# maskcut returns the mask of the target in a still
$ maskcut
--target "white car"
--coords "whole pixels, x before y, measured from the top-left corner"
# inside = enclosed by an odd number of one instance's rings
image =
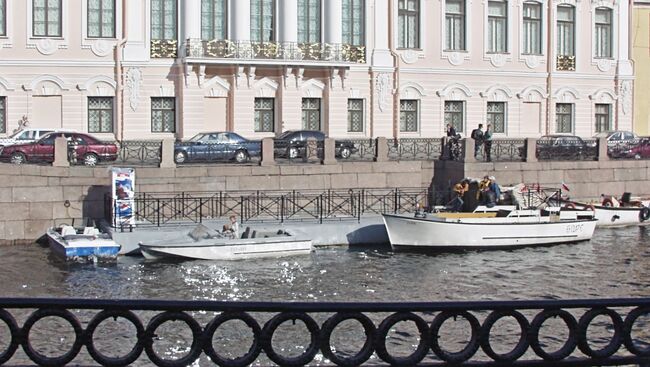
[[[46,134],[57,130],[54,129],[28,128],[21,130],[6,138],[0,138],[0,146],[5,146],[15,144],[29,143],[35,141],[39,139]]]

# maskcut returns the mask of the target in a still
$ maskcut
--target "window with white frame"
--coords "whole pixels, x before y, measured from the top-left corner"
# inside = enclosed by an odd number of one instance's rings
[[[151,97],[151,128],[152,132],[175,132],[176,128],[175,115],[175,97]]]
[[[364,99],[348,99],[348,132],[363,132],[364,126]]]
[[[256,42],[269,42],[275,39],[275,0],[251,0],[250,7],[251,11],[250,20],[250,33],[251,41]],[[237,0],[241,2],[246,0]]]
[[[87,36],[90,38],[115,38],[115,0],[88,0],[87,7]]]
[[[114,121],[113,120],[113,97],[88,97],[88,132],[93,133],[109,133],[113,132]]]
[[[321,43],[321,0],[298,0],[298,42],[303,43]]]
[[[419,100],[400,100],[400,132],[418,132],[419,108]]]
[[[303,129],[310,130],[321,130],[321,98],[302,98],[302,119]]]
[[[594,54],[595,58],[612,58],[612,16],[613,10],[608,8],[600,7],[595,9],[595,38],[594,47],[595,45]]]
[[[38,37],[62,37],[62,0],[32,0],[32,26],[33,36]]]
[[[342,43],[357,46],[363,46],[365,43],[364,37],[365,21],[365,13],[364,0],[342,0]]]
[[[419,48],[420,46],[419,36],[420,18],[419,0],[399,0],[398,5],[398,48]]]
[[[564,56],[575,56],[575,7],[563,4],[557,6],[557,55]]]
[[[533,55],[542,55],[542,7],[541,3],[535,2],[525,2],[523,8],[523,32],[522,36],[523,42],[522,54]]]
[[[222,40],[226,39],[227,27],[227,0],[202,0],[201,5],[201,36],[202,40]]]
[[[176,0],[151,0],[151,40],[177,40],[177,4]]]
[[[465,4],[464,0],[446,0],[445,7],[446,14],[445,15],[445,50],[452,51],[465,50],[465,28],[466,24],[465,19]]]
[[[573,104],[567,103],[556,103],[556,133],[571,133],[573,130]]]
[[[254,113],[254,126],[255,132],[273,132],[275,125],[275,98],[255,98]]]
[[[487,124],[491,124],[493,133],[505,133],[506,129],[506,106],[507,106],[505,102],[487,102]]]
[[[508,5],[507,1],[488,1],[488,44],[487,51],[491,53],[504,53],[508,51],[507,46],[507,37],[508,29],[507,25],[508,21]]]
[[[596,132],[601,132],[610,131],[612,127],[611,124],[611,104],[595,104],[595,128]]]
[[[7,98],[5,97],[0,97],[0,133],[6,133],[6,114],[7,116],[6,109],[7,111],[6,102]]]
[[[6,0],[0,0],[0,36],[6,36],[7,34],[7,25],[6,27],[7,19],[7,9]]]
[[[444,120],[445,126],[450,123],[452,127],[453,126],[457,133],[463,132],[464,128],[464,101],[445,101],[444,112]]]

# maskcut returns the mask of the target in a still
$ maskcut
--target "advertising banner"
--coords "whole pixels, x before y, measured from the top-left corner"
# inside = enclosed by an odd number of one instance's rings
[[[113,210],[113,226],[117,227],[128,226],[132,227],[135,226],[135,218],[134,214],[135,206],[135,170],[132,168],[117,168],[115,167],[111,169],[112,179],[112,196],[114,205]]]

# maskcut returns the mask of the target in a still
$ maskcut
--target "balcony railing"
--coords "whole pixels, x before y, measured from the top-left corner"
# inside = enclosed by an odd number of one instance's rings
[[[177,58],[178,40],[151,40],[150,47],[150,54],[151,58]]]
[[[575,56],[562,55],[558,55],[557,58],[556,63],[558,72],[559,71],[575,71],[576,65],[576,60]]]
[[[273,42],[262,42],[219,40],[206,41],[194,39],[186,40],[186,56],[194,58],[233,59],[242,60],[280,60],[303,61],[339,62],[348,63],[366,63],[366,50],[364,46],[355,46],[347,44],[317,43]]]

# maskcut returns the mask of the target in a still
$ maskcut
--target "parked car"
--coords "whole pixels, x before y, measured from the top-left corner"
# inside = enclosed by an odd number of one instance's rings
[[[594,138],[599,138],[604,137],[607,139],[608,151],[608,155],[614,158],[622,157],[622,152],[628,150],[639,142],[639,137],[635,133],[628,131],[622,131],[618,130],[616,131],[612,131],[602,132],[595,135]]]
[[[51,132],[56,131],[54,129],[29,128],[27,129],[20,130],[5,138],[0,138],[0,146],[5,146],[15,144],[31,143],[39,139],[45,135]]]
[[[620,157],[639,159],[645,159],[650,158],[650,138],[641,138],[638,143],[625,149],[620,152]]]
[[[252,157],[260,156],[261,152],[261,142],[247,139],[233,132],[204,132],[196,135],[187,141],[183,142],[179,141],[175,143],[174,152],[174,159],[176,163],[181,163],[199,161],[225,161],[234,160],[240,163],[246,162]]]
[[[276,157],[281,157],[293,159],[306,156],[306,147],[308,139],[313,139],[320,143],[322,143],[326,138],[325,134],[321,131],[309,130],[289,130],[274,139],[274,153]],[[353,142],[342,140],[335,140],[335,156],[341,158],[346,159],[358,151]],[[319,154],[322,154],[322,144],[319,145]]]
[[[65,137],[68,141],[68,154],[71,159],[82,162],[88,166],[93,166],[102,161],[115,161],[117,158],[118,148],[114,143],[104,142],[90,135],[84,133],[62,132],[54,132],[47,134],[37,141],[30,143],[10,145],[3,148],[0,153],[0,161],[8,161],[15,164],[21,164],[27,162],[54,162],[54,149],[55,139],[59,137]]]
[[[570,158],[581,159],[585,157],[595,156],[597,153],[597,145],[594,143],[587,143],[581,138],[575,135],[554,134],[542,136],[538,139],[536,145],[536,157],[545,160],[556,158]],[[525,157],[525,147],[519,147],[519,157]]]

